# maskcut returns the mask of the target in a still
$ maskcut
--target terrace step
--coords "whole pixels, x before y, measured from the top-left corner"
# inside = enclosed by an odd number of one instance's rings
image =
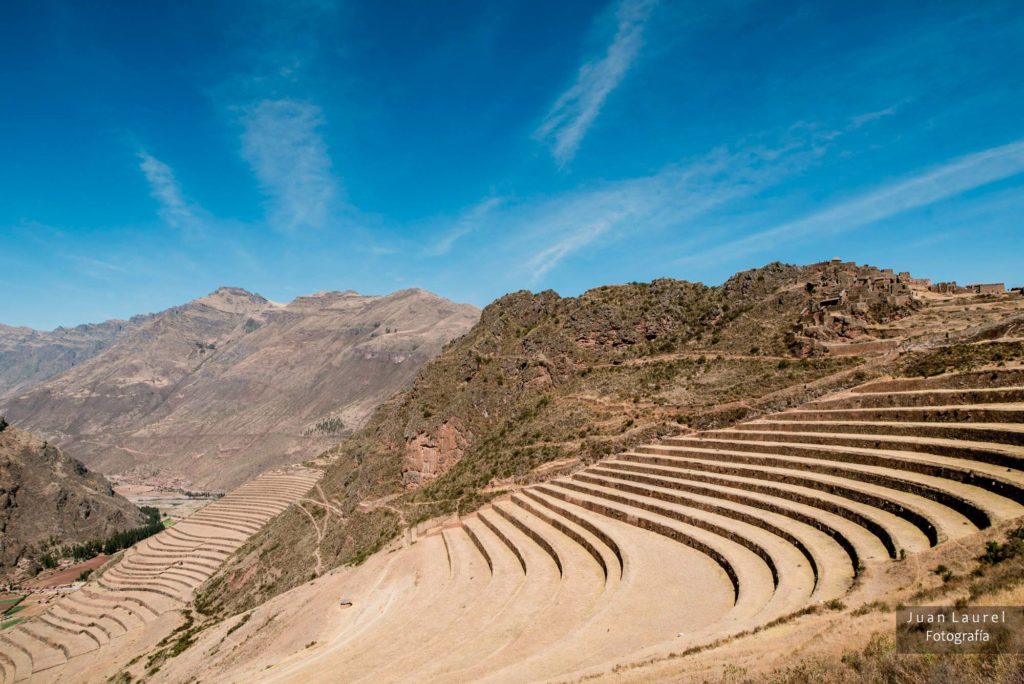
[[[771,415],[772,421],[794,420],[799,421],[828,420],[924,422],[941,423],[1024,423],[1024,405],[1010,404],[967,405],[935,405],[923,407],[855,408],[822,408],[811,405]]]
[[[690,462],[661,459],[649,460],[642,455],[630,460],[627,455],[600,463],[600,467],[643,477],[669,478],[716,488],[727,498],[739,495],[744,501],[771,510],[783,510],[779,503],[803,506],[802,512],[813,519],[833,515],[834,524],[842,525],[841,520],[849,521],[844,529],[851,538],[857,537],[856,531],[861,530],[860,542],[869,552],[858,551],[857,555],[863,560],[879,556],[897,559],[906,551],[927,549],[930,545],[929,539],[915,524],[892,512],[861,501],[817,488],[814,480],[803,483],[787,482],[785,477],[757,477],[758,471],[741,467],[732,468],[696,461]]]
[[[737,478],[746,478],[768,482],[778,485],[794,485],[827,494],[888,512],[908,522],[918,529],[927,540],[926,545],[933,546],[945,540],[948,528],[970,523],[965,518],[959,517],[945,523],[935,521],[934,512],[921,508],[928,500],[894,489],[800,469],[800,462],[794,462],[788,467],[778,467],[753,461],[735,463],[725,460],[679,455],[660,455],[644,453],[627,452],[616,457],[617,461],[622,461],[681,468],[693,471],[701,471]],[[945,517],[944,512],[949,510],[942,507],[939,515]]]
[[[478,511],[476,517],[509,551],[516,559],[524,575],[529,573],[527,565],[526,556],[514,540],[518,536],[514,534],[509,535],[509,530],[505,529],[507,525],[499,521],[496,516],[490,515],[485,515],[485,511]]]
[[[444,543],[446,556],[449,561],[451,582],[444,593],[448,600],[458,597],[458,608],[438,611],[422,622],[429,622],[424,635],[416,639],[403,642],[402,647],[387,654],[374,652],[374,661],[388,663],[382,671],[374,672],[374,663],[371,659],[360,671],[363,681],[399,680],[403,674],[422,665],[425,655],[454,650],[461,641],[479,634],[486,629],[487,622],[495,618],[524,585],[523,575],[512,572],[503,572],[493,575],[478,547],[473,542],[463,526],[443,530],[439,536]],[[350,681],[361,681],[353,677]]]
[[[510,501],[520,508],[542,520],[578,545],[594,560],[600,570],[603,582],[607,583],[609,578],[609,550],[602,543],[588,531],[575,523],[531,500],[519,495],[513,495]]]
[[[127,631],[132,622],[139,624],[146,624],[150,618],[158,616],[158,614],[137,600],[123,600],[122,597],[106,590],[96,591],[87,587],[81,589],[69,595],[68,600],[78,599],[81,604],[106,611],[111,614],[118,610],[123,616],[122,621]]]
[[[26,670],[26,674],[37,671],[42,671],[63,664],[66,660],[65,654],[58,648],[48,643],[46,639],[26,630],[26,624],[22,623],[12,628],[5,629],[5,636],[7,643],[14,645],[15,650],[20,650],[25,653],[30,653],[31,666]]]
[[[32,653],[19,639],[10,639],[16,628],[9,628],[0,633],[0,654],[6,657],[12,674],[8,675],[11,681],[23,681],[32,673],[34,664]]]
[[[752,462],[747,456],[736,454],[753,454],[755,458],[786,467],[792,458],[798,459],[807,469],[880,484],[927,497],[961,513],[980,529],[988,528],[993,518],[1015,517],[1024,513],[1024,472],[992,464],[946,456],[841,445],[779,441],[732,440],[699,438],[674,440],[664,448],[680,447],[703,458],[719,458],[718,454],[727,454],[726,458],[736,461]],[[645,452],[666,453],[659,447],[644,447]]]
[[[388,574],[381,578],[393,595],[404,602],[405,609],[384,611],[371,619],[371,624],[348,635],[353,647],[352,657],[346,664],[344,679],[349,682],[358,681],[363,674],[380,668],[391,659],[399,658],[405,648],[417,643],[417,639],[426,639],[437,634],[430,627],[451,612],[449,592],[454,586],[470,600],[486,584],[487,574],[476,572],[472,581],[468,576],[452,574],[446,558],[443,539],[431,536],[408,548],[406,570],[391,578]],[[430,587],[430,591],[415,591],[414,582]],[[381,638],[391,634],[392,638]]]
[[[600,604],[605,588],[603,577],[589,554],[574,541],[540,518],[506,500],[492,502],[492,510],[509,526],[506,531],[522,549],[527,560],[530,601],[534,610],[530,623],[544,625],[544,629],[524,629],[520,622],[513,639],[507,641],[503,646],[480,658],[470,667],[449,670],[446,676],[463,681],[475,681],[520,660],[522,653],[531,653],[563,640],[587,621]],[[533,597],[534,585],[540,582],[546,587],[550,581],[553,591]],[[501,628],[497,633],[501,637],[510,632]],[[543,566],[544,578],[536,577]]]
[[[835,541],[835,537],[824,533],[815,526],[795,522],[793,518],[770,511],[717,497],[709,490],[707,494],[691,493],[683,494],[666,482],[638,484],[623,477],[624,473],[593,469],[587,472],[575,475],[573,479],[648,499],[667,503],[684,515],[712,520],[718,519],[718,524],[735,534],[761,537],[764,547],[772,546],[785,549],[778,556],[786,556],[800,568],[804,565],[802,557],[810,567],[811,594],[823,600],[834,598],[844,593],[850,586],[858,568],[857,556],[851,557],[849,551]],[[779,568],[784,579],[793,571]],[[786,544],[797,551],[800,556],[795,556]]]
[[[728,580],[733,592],[733,613],[746,617],[752,617],[766,608],[775,594],[775,583],[772,570],[763,557],[734,541],[659,514],[606,498],[598,493],[583,491],[566,486],[567,482],[556,480],[540,489],[543,493],[611,518],[660,534],[704,555],[715,563]]]
[[[852,392],[845,396],[821,399],[809,403],[806,407],[814,409],[909,407],[956,406],[956,405],[1018,403],[1024,402],[1024,387],[1000,387],[989,389],[929,389],[892,392]]]
[[[845,433],[840,430],[833,430],[827,433],[792,430],[758,430],[756,424],[742,429],[723,429],[701,433],[700,441],[724,440],[732,442],[740,440],[795,444],[810,444],[822,447],[842,446],[877,451],[913,452],[999,466],[1019,470],[1024,466],[1024,447],[996,444],[983,441],[974,441],[958,438],[943,438],[919,436],[886,435],[871,433]],[[685,438],[671,438],[665,443],[676,444],[685,444],[694,440]]]
[[[1012,386],[1024,386],[1024,370],[1016,369],[1004,369],[1006,370],[977,371],[943,375],[924,378],[897,378],[873,381],[852,389],[852,391],[870,393],[936,389],[988,388]]]
[[[816,582],[812,557],[809,552],[805,555],[789,541],[759,527],[714,513],[700,510],[632,492],[627,493],[606,484],[581,483],[574,479],[556,482],[559,486],[641,510],[647,515],[654,514],[686,525],[688,530],[699,529],[745,548],[759,558],[770,569],[772,598],[764,609],[770,613],[782,614],[804,605],[814,591]],[[704,542],[713,547],[722,545],[719,540]]]
[[[854,576],[864,560],[878,560],[888,556],[899,557],[891,534],[884,533],[884,540],[871,534],[866,527],[879,528],[879,523],[865,520],[862,516],[848,510],[844,517],[822,508],[820,498],[817,506],[777,495],[787,493],[782,491],[771,494],[763,492],[739,490],[720,479],[702,477],[698,474],[654,467],[638,467],[630,463],[611,461],[586,472],[642,485],[649,485],[700,497],[699,501],[734,509],[737,515],[755,519],[769,514],[775,526],[789,526],[793,520],[800,526],[809,527],[828,538],[841,549]]]
[[[99,647],[98,642],[86,635],[56,624],[47,620],[44,614],[24,625],[25,628],[32,631],[49,644],[63,653],[66,660],[78,655],[94,650]]]
[[[192,590],[193,584],[178,578],[166,577],[164,571],[144,574],[126,572],[118,568],[114,568],[104,574],[104,579],[110,584],[117,586],[151,586],[175,592]]]
[[[607,583],[617,578],[621,580],[624,570],[624,562],[621,550],[617,543],[606,531],[589,519],[589,515],[581,515],[554,500],[542,495],[535,489],[530,488],[522,490],[522,496],[512,496],[517,503],[529,500],[543,507],[557,517],[552,522],[559,521],[561,525],[567,526],[583,538],[589,540],[590,548],[598,550],[605,562],[598,561],[604,570]],[[539,516],[540,511],[534,511]]]
[[[773,432],[821,434],[858,434],[962,440],[975,442],[1024,446],[1024,424],[1004,423],[942,423],[857,420],[815,420],[811,421],[769,420],[759,420],[734,426],[731,431]]]
[[[682,650],[740,632],[846,594],[861,572],[1024,513],[1024,370],[876,381],[791,410],[740,425],[641,446],[563,477],[503,494],[477,512],[430,531],[350,572],[355,586],[376,586],[330,626],[329,644],[280,666],[268,675],[276,681],[301,681],[307,673],[343,672],[345,681],[563,681],[596,664],[645,655],[670,643]],[[270,484],[258,482],[204,509],[172,544],[216,534],[227,554],[243,541],[204,522],[233,525],[263,518],[250,499]],[[189,581],[194,568],[179,571],[143,557],[111,576],[138,582],[161,576]],[[143,552],[160,557],[196,553],[152,542]]]
[[[230,554],[274,516],[285,509],[314,485],[318,477],[310,475],[299,477],[270,474],[262,476],[130,549],[118,563],[80,589],[59,600],[44,613],[0,635],[3,653],[8,660],[0,660],[0,677],[21,681],[46,668],[56,667],[82,654],[105,648],[113,639],[137,629],[168,611],[181,607],[190,599],[195,588],[216,571]]]
[[[3,649],[0,649],[0,681],[4,684],[13,684],[18,675],[18,669],[15,660],[10,656],[4,653]]]
[[[129,613],[125,608],[111,607],[105,607],[100,604],[84,602],[83,597],[76,596],[80,591],[62,599],[57,605],[76,619],[96,624],[98,628],[113,637],[119,636],[129,631],[134,627],[146,623],[134,613]]]
[[[970,472],[932,466],[887,451],[882,458],[875,454],[861,455],[854,450],[837,447],[826,449],[805,448],[801,445],[738,442],[697,447],[708,442],[695,442],[693,447],[662,445],[637,448],[643,453],[667,456],[675,456],[758,466],[766,470],[770,468],[845,481],[855,481],[870,489],[877,487],[911,498],[910,507],[925,511],[941,531],[932,539],[937,542],[942,534],[960,536],[969,532],[962,527],[965,519],[976,528],[985,529],[991,525],[992,511],[1006,511],[1014,503],[978,487],[942,477],[939,473],[966,478],[970,478]],[[991,479],[987,476],[973,480],[980,485],[989,487]],[[990,486],[999,488],[1003,482],[994,479]],[[918,467],[929,474],[923,474],[910,470]],[[806,456],[789,455],[806,452]]]
[[[107,643],[116,635],[105,627],[99,620],[73,612],[67,606],[67,601],[59,601],[49,610],[47,615],[55,622],[64,626],[90,632],[99,644]]]

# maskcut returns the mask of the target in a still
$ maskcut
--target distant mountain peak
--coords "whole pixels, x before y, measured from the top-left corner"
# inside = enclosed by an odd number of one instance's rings
[[[204,297],[197,299],[195,303],[202,304],[228,313],[255,313],[271,305],[269,301],[262,296],[238,287],[224,286]]]
[[[223,286],[210,293],[207,297],[239,297],[248,298],[266,301],[263,297],[255,293],[249,291],[244,288],[233,286]]]
[[[375,406],[409,384],[421,365],[478,321],[477,309],[425,298],[368,296],[349,291],[307,295],[282,306],[241,288],[224,286],[206,296],[159,313],[94,354],[69,361],[64,370],[14,397],[0,389],[0,408],[9,419],[57,440],[72,454],[100,472],[161,485],[220,489],[235,485],[271,466],[309,458],[335,442],[340,436],[316,427],[327,416],[338,416],[346,426],[358,426]],[[4,371],[4,344],[18,351],[19,367],[33,367],[34,357],[25,353],[24,335],[0,335],[0,372]],[[18,387],[36,378],[14,377]]]

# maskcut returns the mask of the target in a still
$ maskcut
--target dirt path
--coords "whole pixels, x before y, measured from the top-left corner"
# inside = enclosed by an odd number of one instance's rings
[[[323,538],[323,528],[317,524],[316,518],[307,510],[303,504],[304,500],[297,502],[297,506],[309,519],[317,535],[317,541],[313,551],[316,561],[315,572],[318,577],[322,573],[323,565],[321,550],[321,546]]]

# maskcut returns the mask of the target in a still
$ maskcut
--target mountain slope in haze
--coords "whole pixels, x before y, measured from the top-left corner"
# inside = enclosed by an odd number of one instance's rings
[[[76,365],[84,362],[107,348],[120,336],[144,322],[149,316],[135,316],[130,321],[112,320],[97,324],[87,324],[69,328],[60,327],[52,331],[37,331],[29,328],[0,325],[0,397],[20,391],[59,374]]]
[[[210,295],[156,315],[121,337],[100,355],[3,402],[10,419],[52,438],[89,466],[112,477],[196,489],[226,490],[273,466],[308,459],[338,441],[340,434],[358,427],[379,403],[408,384],[422,364],[477,320],[477,308],[456,304],[421,290],[405,290],[386,296],[364,296],[351,292],[317,293],[281,306],[239,288],[223,288]]]
[[[38,436],[8,425],[0,417],[0,574],[15,573],[20,561],[23,575],[42,544],[52,541],[62,544],[81,543],[105,538],[116,532],[143,525],[147,518],[138,508],[114,492],[110,483],[99,474],[88,471],[84,466]]]
[[[551,292],[514,292],[486,306],[477,325],[422,368],[411,388],[379,407],[361,431],[338,447],[321,483],[325,509],[336,508],[344,516],[316,530],[301,511],[287,510],[239,551],[201,594],[197,604],[204,612],[220,614],[241,611],[310,578],[310,568],[360,561],[408,524],[446,513],[472,511],[506,484],[546,478],[670,433],[732,423],[759,411],[795,405],[828,382],[851,382],[861,360],[853,356],[799,358],[791,342],[812,291],[830,293],[856,277],[881,273],[875,268],[832,263],[800,267],[777,263],[737,274],[718,287],[669,279],[597,288],[570,299]],[[867,327],[881,322],[867,305],[858,315],[857,339],[867,337]],[[914,302],[886,309],[884,319],[894,320],[915,310]]]

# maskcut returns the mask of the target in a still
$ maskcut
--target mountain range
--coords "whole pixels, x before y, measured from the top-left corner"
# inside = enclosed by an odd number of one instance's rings
[[[70,328],[61,327],[51,331],[40,331],[25,327],[13,327],[0,324],[0,398],[41,382],[93,357],[107,348],[119,337],[146,320],[148,316],[137,316],[129,321],[113,320],[97,324],[85,324]]]
[[[115,480],[212,491],[228,490],[273,466],[310,459],[360,425],[379,403],[410,383],[422,364],[477,322],[477,308],[454,303],[416,288],[382,296],[366,296],[351,292],[320,292],[281,305],[239,288],[225,287],[197,300],[151,315],[49,333],[5,328],[1,337],[6,349],[0,413],[20,427],[40,433],[89,466]]]

